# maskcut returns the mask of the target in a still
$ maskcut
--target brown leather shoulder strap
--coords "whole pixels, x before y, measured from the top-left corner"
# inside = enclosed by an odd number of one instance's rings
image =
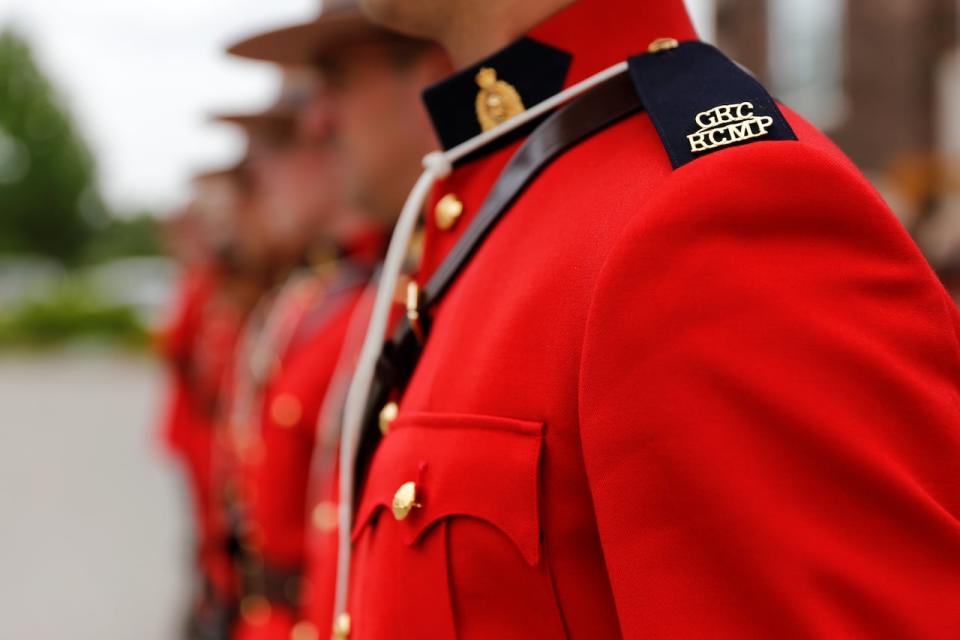
[[[474,220],[437,270],[424,289],[425,308],[432,306],[446,291],[483,241],[502,216],[542,170],[565,151],[593,135],[643,108],[629,76],[622,74],[597,87],[556,112],[535,129],[526,142],[516,153],[502,172]]]
[[[475,218],[424,288],[420,311],[423,334],[428,331],[429,312],[445,294],[488,235],[514,202],[543,170],[565,151],[623,119],[642,110],[643,106],[629,76],[625,73],[604,82],[547,117],[531,134],[505,167]],[[378,414],[392,392],[402,390],[412,375],[422,351],[422,342],[405,319],[391,339],[384,345],[366,409],[363,433],[357,459],[357,480],[363,478],[370,458],[379,441]]]

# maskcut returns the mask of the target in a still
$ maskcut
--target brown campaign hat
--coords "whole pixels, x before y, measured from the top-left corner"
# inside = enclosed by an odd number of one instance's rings
[[[190,179],[191,184],[196,188],[201,187],[206,184],[229,180],[241,182],[246,179],[247,165],[247,160],[245,157],[231,165],[225,167],[208,169],[198,171],[193,174]]]
[[[241,57],[271,62],[285,66],[310,66],[330,52],[352,42],[378,36],[386,33],[383,29],[372,24],[360,11],[355,0],[323,0],[317,17],[310,21],[292,25],[252,36],[228,47],[228,53]]]
[[[210,116],[210,120],[237,125],[249,131],[256,130],[272,130],[280,132],[293,129],[298,114],[307,103],[313,90],[315,79],[313,73],[308,70],[284,69],[282,85],[278,96],[274,103],[265,110],[251,113],[217,113]]]

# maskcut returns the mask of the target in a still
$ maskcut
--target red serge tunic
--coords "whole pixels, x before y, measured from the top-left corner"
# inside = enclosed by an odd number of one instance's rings
[[[434,311],[428,341],[393,422],[371,461],[356,514],[349,604],[353,640],[598,638],[960,637],[960,317],[912,241],[866,180],[824,136],[790,111],[784,112],[799,141],[761,141],[720,151],[675,170],[647,113],[625,119],[566,152],[537,177],[497,225]],[[693,36],[680,1],[581,0],[532,31],[529,38],[573,54],[564,87],[642,50],[655,38]],[[439,185],[433,202],[452,193],[464,210],[451,229],[441,230],[430,208],[420,281],[425,283],[477,211],[516,146],[516,142],[465,163]],[[403,519],[390,509],[398,488],[413,481],[417,502]],[[488,60],[501,78],[538,71]],[[475,87],[443,102],[470,112]],[[452,112],[433,113],[440,130]]]
[[[162,434],[166,444],[182,463],[187,479],[197,538],[197,564],[200,575],[212,590],[212,595],[224,604],[233,596],[233,579],[231,562],[227,552],[227,532],[222,521],[212,462],[220,390],[239,331],[241,319],[232,307],[217,299],[219,278],[211,268],[200,266],[187,271],[174,317],[169,327],[160,338],[159,348],[171,365],[171,389]]]
[[[239,640],[287,640],[295,623],[302,614],[301,603],[304,595],[301,583],[306,563],[306,542],[316,521],[308,512],[312,461],[316,444],[318,416],[340,358],[344,338],[381,249],[383,235],[377,230],[355,240],[346,258],[325,268],[324,273],[292,284],[292,290],[277,296],[277,304],[289,307],[273,310],[281,317],[290,316],[295,327],[289,341],[278,354],[277,366],[263,388],[255,434],[251,442],[252,449],[240,466],[244,511],[245,541],[262,570],[262,579],[275,584],[278,579],[286,583],[267,588],[271,606],[268,615],[261,611],[243,617],[234,636]]]

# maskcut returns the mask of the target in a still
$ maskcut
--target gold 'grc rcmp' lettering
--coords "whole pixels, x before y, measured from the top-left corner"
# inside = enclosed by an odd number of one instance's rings
[[[755,116],[754,107],[749,101],[737,104],[722,105],[696,115],[696,124],[701,128],[697,132],[688,136],[692,153],[699,153],[767,135],[774,119],[769,116]]]

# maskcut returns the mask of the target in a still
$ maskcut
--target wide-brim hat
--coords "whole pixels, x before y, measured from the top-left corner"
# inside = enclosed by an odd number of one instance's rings
[[[189,181],[196,187],[220,181],[235,180],[241,182],[245,179],[248,168],[248,162],[246,157],[234,163],[224,167],[204,169],[194,172]]]
[[[251,113],[214,113],[209,116],[211,121],[236,125],[244,129],[273,128],[281,129],[292,125],[297,112],[284,107],[275,105],[263,111]]]
[[[226,52],[240,57],[271,62],[285,66],[311,66],[340,48],[352,43],[385,35],[389,32],[369,21],[360,10],[355,0],[327,0],[321,3],[319,15],[312,20],[283,27],[251,36],[229,46]]]
[[[215,122],[229,123],[245,129],[250,134],[274,132],[280,134],[291,131],[295,126],[298,115],[309,101],[314,89],[315,77],[310,71],[301,69],[285,69],[280,91],[274,103],[264,110],[253,112],[224,112],[211,114],[210,119]]]

